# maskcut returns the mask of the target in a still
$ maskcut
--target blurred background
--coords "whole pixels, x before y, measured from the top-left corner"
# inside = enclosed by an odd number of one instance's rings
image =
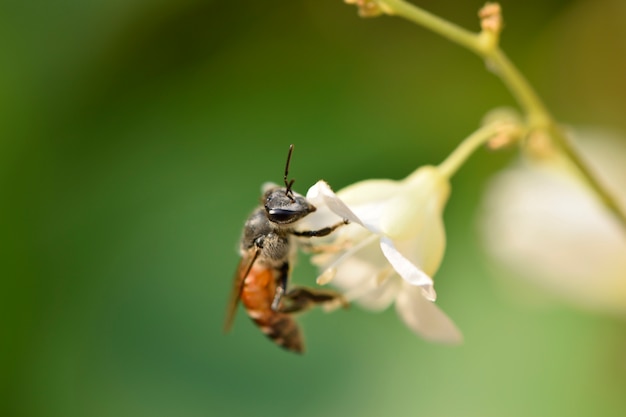
[[[392,310],[377,315],[355,308],[330,315],[315,310],[301,317],[308,349],[303,358],[283,351],[267,341],[240,310],[231,335],[221,334],[225,307],[238,257],[236,248],[244,220],[257,203],[262,182],[281,180],[288,144],[295,143],[291,172],[301,193],[321,177],[337,189],[363,178],[402,178],[419,165],[439,163],[491,108],[514,104],[507,91],[476,56],[409,22],[387,17],[364,20],[339,0],[212,1],[190,0],[5,0],[0,3],[0,220],[1,415],[6,416],[359,416],[626,416],[626,337],[624,321],[563,307],[537,311],[509,301],[495,286],[475,224],[487,179],[509,163],[515,152],[479,153],[456,175],[446,214],[448,251],[436,279],[440,305],[465,333],[465,344],[456,348],[426,344],[402,325]],[[506,0],[502,2],[506,24],[502,44],[560,121],[626,129],[626,4],[618,0]],[[469,29],[477,31],[480,1],[428,0],[418,4]],[[301,261],[292,280],[313,286],[315,271]]]

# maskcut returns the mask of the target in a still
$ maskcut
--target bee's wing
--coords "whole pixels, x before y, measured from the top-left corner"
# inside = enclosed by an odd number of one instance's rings
[[[229,331],[232,325],[235,316],[236,310],[242,291],[244,282],[259,254],[260,249],[258,247],[254,246],[241,258],[234,277],[233,287],[229,298],[224,325],[224,331],[225,333]]]

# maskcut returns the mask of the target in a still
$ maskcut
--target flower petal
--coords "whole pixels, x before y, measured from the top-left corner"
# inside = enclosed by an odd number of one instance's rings
[[[435,304],[427,300],[417,288],[410,287],[406,286],[398,295],[396,299],[396,309],[398,314],[408,327],[426,340],[442,343],[451,344],[458,344],[462,342],[463,336],[451,319]]]
[[[570,166],[557,158],[522,159],[493,178],[487,188],[481,222],[486,248],[495,263],[507,274],[501,274],[514,286],[509,294],[534,303],[537,298],[534,294],[530,297],[516,287],[521,283],[523,289],[539,290],[557,298],[551,301],[562,300],[583,309],[624,317],[626,310],[626,235],[616,218],[607,210]],[[622,206],[626,208],[626,165],[623,160],[626,149],[625,138],[600,130],[584,129],[573,132],[576,145],[584,152],[594,172]]]
[[[354,287],[343,294],[348,301],[352,301],[369,310],[374,311],[382,311],[389,307],[396,298],[403,285],[403,281],[398,276],[394,274],[394,276],[390,277],[380,284],[374,275],[358,287]]]
[[[411,285],[421,287],[425,297],[433,302],[436,298],[436,294],[433,286],[434,284],[432,278],[412,263],[399,252],[394,245],[391,239],[384,237],[380,237],[380,246],[383,253],[389,262],[400,276],[408,283]]]
[[[322,266],[324,270],[318,278],[317,283],[320,285],[324,285],[330,282],[337,275],[337,269],[343,267],[345,269],[345,263],[351,259],[356,259],[360,258],[359,253],[362,249],[366,249],[376,241],[376,235],[370,234],[367,238],[363,239],[358,243],[330,261],[325,263],[323,262],[318,262],[314,256],[311,261],[318,266]],[[372,257],[363,259],[362,264],[366,264],[371,270],[371,274],[373,275],[377,269],[372,263]],[[354,275],[354,271],[350,271],[348,275]]]
[[[377,179],[358,182],[339,191],[337,195],[360,219],[363,225],[371,232],[381,234],[381,219],[385,217],[385,213],[389,210],[389,202],[393,200],[396,195],[402,194],[403,186],[401,182],[387,179]]]
[[[351,206],[356,206],[370,203],[374,200],[388,200],[401,192],[403,185],[398,181],[387,179],[372,179],[358,182],[348,186],[337,192],[338,196],[347,204]]]
[[[313,205],[318,206],[326,205],[329,209],[340,217],[348,220],[353,223],[362,224],[362,222],[342,200],[337,197],[328,184],[325,181],[321,180],[308,189],[306,197]]]

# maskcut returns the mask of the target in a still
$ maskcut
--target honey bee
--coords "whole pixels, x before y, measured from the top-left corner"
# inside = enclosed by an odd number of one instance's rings
[[[303,196],[292,190],[294,179],[288,180],[288,171],[293,148],[292,144],[289,149],[284,174],[284,187],[273,185],[265,188],[260,207],[255,209],[246,221],[240,245],[241,259],[235,274],[233,287],[227,308],[224,332],[228,332],[233,322],[238,301],[241,300],[249,316],[266,336],[278,345],[287,350],[299,353],[305,351],[300,329],[292,314],[305,310],[317,304],[336,302],[347,305],[341,295],[336,292],[299,287],[288,288],[291,264],[296,253],[297,239],[324,236],[329,234],[342,225],[347,224],[348,220],[317,230],[299,230],[295,228],[297,222],[317,209]]]

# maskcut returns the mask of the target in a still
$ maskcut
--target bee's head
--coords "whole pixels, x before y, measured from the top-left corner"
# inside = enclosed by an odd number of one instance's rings
[[[289,150],[283,178],[285,187],[280,187],[272,184],[264,186],[265,191],[263,199],[264,206],[269,220],[277,224],[290,224],[297,221],[316,210],[316,208],[305,199],[302,195],[296,193],[291,189],[295,179],[288,180],[288,173],[290,161],[293,150],[293,144],[291,144]]]
[[[295,222],[315,211],[317,209],[305,199],[306,198],[285,187],[273,187],[266,191],[263,199],[266,212],[268,219],[274,223],[281,224],[290,224]]]

